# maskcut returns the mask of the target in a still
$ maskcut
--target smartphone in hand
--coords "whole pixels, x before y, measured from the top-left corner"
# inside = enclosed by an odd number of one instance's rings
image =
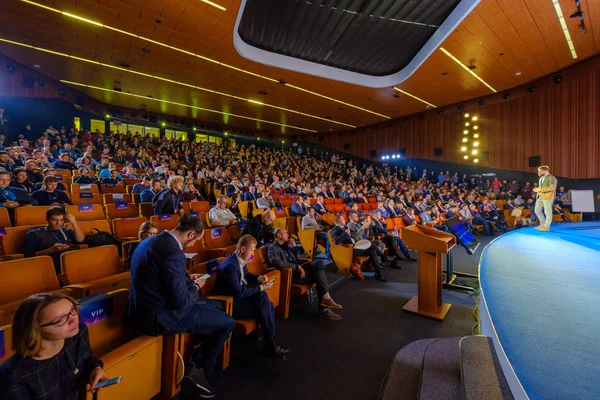
[[[123,377],[122,376],[118,376],[120,377],[117,377],[100,382],[95,385],[97,386],[92,387],[91,390],[93,390],[109,386],[120,383]]]

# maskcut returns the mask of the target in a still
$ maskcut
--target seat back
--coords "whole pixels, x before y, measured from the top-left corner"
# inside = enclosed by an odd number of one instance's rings
[[[125,194],[126,192],[126,186],[123,184],[104,184],[100,185],[100,191],[102,194],[109,193],[121,193]]]
[[[190,211],[191,211],[202,213],[207,213],[210,211],[210,207],[209,202],[205,201],[193,201],[195,202],[190,202]]]
[[[9,227],[5,228],[6,232],[6,236],[0,236],[0,244],[2,248],[2,254],[5,255],[22,254],[23,252],[22,248],[25,238],[27,232],[31,230],[39,227],[44,225],[33,225],[29,226]]]
[[[276,218],[283,218],[287,217],[286,211],[285,211],[283,207],[276,207],[272,208],[272,210],[275,214]]]
[[[206,280],[206,284],[200,289],[200,293],[202,297],[207,297],[212,295],[213,290],[216,280],[217,273],[211,274],[211,277]],[[198,264],[192,268],[192,273],[200,273],[204,274],[209,273],[206,262]],[[208,261],[211,263],[211,268],[218,267],[225,259],[224,257]]]
[[[97,184],[79,184],[75,183],[71,185],[71,192],[74,193],[85,192],[98,193],[99,195],[100,191]]]
[[[116,202],[118,203],[108,204],[105,205],[106,213],[106,219],[112,220],[118,218],[131,218],[138,217],[138,211],[134,204],[123,202]]]
[[[203,238],[205,242],[208,249],[212,249],[225,248],[234,244],[228,231],[225,227],[217,227],[209,229],[205,229]]]
[[[113,204],[116,202],[121,202],[132,203],[132,199],[130,194],[124,193],[105,193],[101,196],[103,196],[103,201],[105,205],[108,204]]]
[[[102,220],[106,218],[104,212],[103,207],[98,204],[91,204],[83,204],[73,205],[67,206],[67,212],[74,215],[78,221],[91,221]]]
[[[14,209],[15,217],[15,226],[36,225],[42,225],[46,224],[46,211],[51,207],[47,206],[34,206],[32,207],[18,207]]]
[[[120,289],[107,293],[98,293],[83,298],[79,300],[80,308],[80,321],[88,326],[90,343],[93,354],[97,357],[101,357],[110,351],[124,344],[133,337],[133,333],[126,329],[123,323],[125,319],[127,310],[129,291],[128,289]]]
[[[109,245],[79,250],[69,251],[61,254],[61,267],[67,284],[74,284],[83,283],[119,274],[124,272],[119,256],[117,246]]]
[[[139,216],[149,218],[154,215],[153,204],[150,202],[138,202],[138,212]]]
[[[0,305],[6,304],[23,299],[33,294],[43,292],[48,292],[60,289],[53,262],[51,257],[47,256],[35,257],[3,262],[0,263],[0,296]]]
[[[150,220],[156,224],[159,232],[166,230],[170,230],[174,229],[177,225],[179,219],[179,215],[175,214],[168,214],[164,215],[151,216]]]
[[[138,204],[140,204],[141,201],[140,200],[141,193],[137,192],[139,193],[135,193],[131,194],[131,198],[133,203]]]
[[[120,240],[124,239],[137,238],[139,230],[142,224],[148,220],[142,217],[135,217],[133,218],[124,218],[126,219],[118,218],[113,220],[113,231],[115,236]]]
[[[247,201],[242,201],[238,203],[238,209],[242,218],[247,218],[249,210],[249,202]]]
[[[0,226],[3,227],[11,227],[12,225],[8,211],[8,209],[4,207],[3,207],[1,208],[0,209]]]
[[[107,220],[101,219],[102,220],[88,221],[78,221],[78,225],[82,232],[84,236],[91,233],[92,229],[96,229],[104,232],[112,233],[112,230]],[[71,224],[67,224],[66,226],[71,229],[73,228]]]
[[[83,192],[80,192],[71,194],[71,200],[74,205],[83,204],[97,204],[101,205],[103,201],[101,196],[99,193]]]

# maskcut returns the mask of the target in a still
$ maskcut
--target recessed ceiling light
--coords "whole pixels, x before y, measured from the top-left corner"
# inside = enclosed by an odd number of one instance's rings
[[[444,76],[448,75],[448,72],[442,72],[441,75]]]
[[[520,76],[521,74],[521,72],[516,72],[515,74],[516,76]]]
[[[159,24],[163,22],[159,19],[156,19],[155,22]]]

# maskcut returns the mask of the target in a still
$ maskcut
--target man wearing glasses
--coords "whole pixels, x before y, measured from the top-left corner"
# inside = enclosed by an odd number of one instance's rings
[[[258,241],[257,248],[274,241],[275,237],[272,225],[275,218],[275,214],[271,209],[261,214],[256,216],[249,220],[244,229],[242,235],[250,234]]]
[[[166,231],[142,241],[133,254],[131,262],[131,277],[129,307],[129,318],[130,326],[142,334],[154,336],[187,332],[209,336],[202,346],[201,354],[193,353],[191,362],[186,365],[184,380],[186,386],[199,394],[202,398],[213,398],[215,394],[210,382],[216,360],[234,325],[233,317],[221,311],[221,306],[217,301],[204,299],[199,296],[199,290],[206,283],[206,279],[200,279],[201,274],[186,275],[186,258],[182,249],[193,246],[202,237],[204,227],[199,217],[185,214],[180,217],[178,224],[174,230]]]

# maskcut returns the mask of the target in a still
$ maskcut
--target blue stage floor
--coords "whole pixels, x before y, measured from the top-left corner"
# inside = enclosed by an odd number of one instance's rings
[[[600,223],[596,222],[552,224],[551,232],[540,232],[530,228],[514,231],[496,239],[484,249],[480,264],[480,282],[491,319],[501,344],[511,365],[523,388],[530,399],[600,399]]]

